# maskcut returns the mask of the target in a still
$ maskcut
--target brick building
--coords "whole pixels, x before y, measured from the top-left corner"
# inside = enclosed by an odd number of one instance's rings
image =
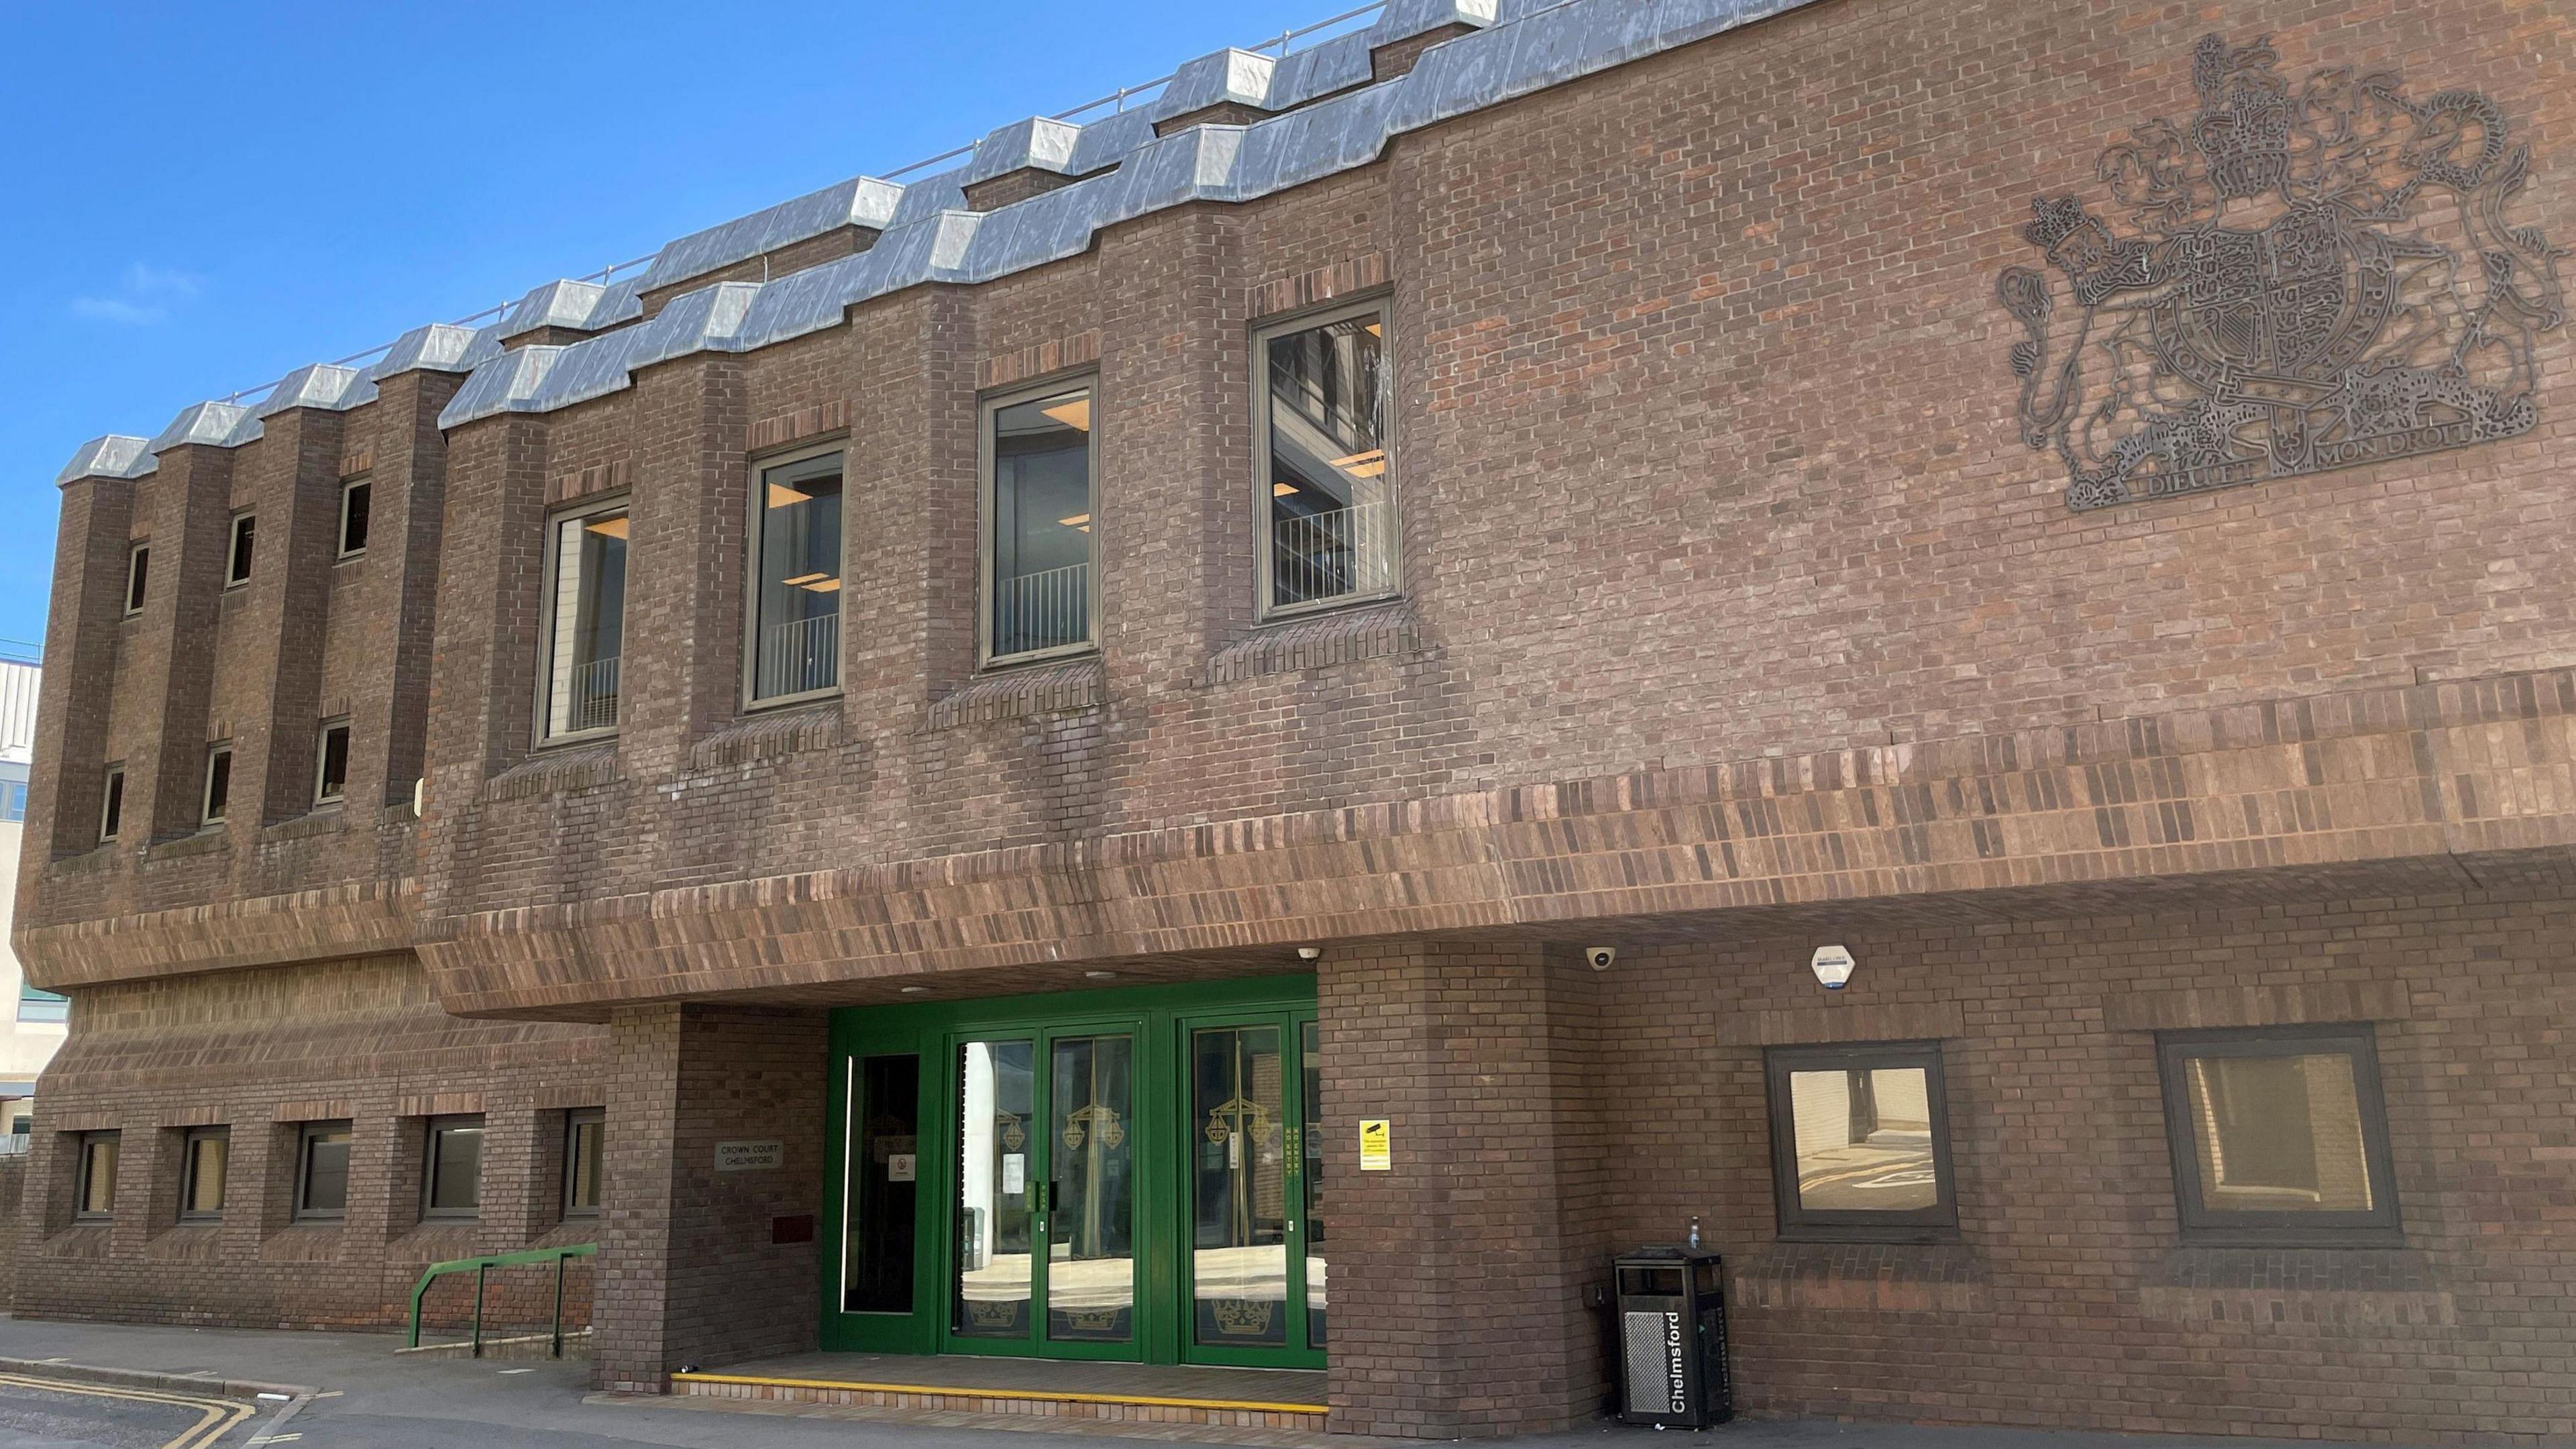
[[[2559,246],[2576,235],[2576,20],[2525,0],[2254,0],[2213,10],[1986,0],[1395,0],[1366,28],[1286,56],[1221,52],[1122,109],[1004,127],[946,173],[852,181],[671,243],[634,277],[545,285],[491,326],[420,328],[367,368],[305,368],[254,405],[199,404],[153,438],[101,438],[69,466],[17,942],[32,978],[74,1002],[31,1167],[20,1312],[276,1324],[386,1323],[423,1262],[595,1237],[598,1381],[641,1392],[787,1353],[1017,1357],[1318,1370],[1334,1430],[1436,1436],[1567,1426],[1604,1400],[1609,1255],[1699,1229],[1725,1257],[1738,1402],[1746,1412],[2489,1443],[2575,1432],[2575,983],[2576,541],[2558,452],[2576,431]],[[1839,991],[1810,969],[1827,944],[1858,962]],[[1362,1163],[1359,1124],[1386,1123],[1390,1161]]]

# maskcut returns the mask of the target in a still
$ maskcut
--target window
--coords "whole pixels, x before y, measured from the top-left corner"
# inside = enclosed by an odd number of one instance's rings
[[[1940,1048],[1937,1041],[1773,1049],[1766,1056],[1775,1192],[1782,1238],[1842,1241],[1926,1242],[1947,1238],[1957,1227]]]
[[[347,1202],[353,1126],[348,1120],[308,1122],[300,1128],[293,1216],[296,1221],[336,1221],[344,1218]]]
[[[0,823],[23,823],[26,817],[29,782],[29,765],[0,763]]]
[[[552,581],[544,676],[544,735],[548,740],[614,728],[618,722],[626,561],[629,517],[623,501],[556,518],[550,540]]]
[[[835,452],[764,467],[754,502],[749,699],[755,703],[806,696],[838,687],[841,621],[843,453]]]
[[[368,480],[360,479],[344,483],[341,504],[339,556],[344,559],[362,554],[367,548],[370,526],[372,485]]]
[[[985,453],[987,511],[985,657],[990,660],[1051,654],[1088,646],[1092,639],[1092,549],[1095,503],[1091,388],[1076,384],[986,404]]]
[[[114,1131],[80,1133],[76,1211],[76,1221],[103,1222],[112,1218],[116,1197],[120,1135]]]
[[[566,1218],[595,1216],[601,1211],[604,1132],[604,1108],[576,1109],[567,1115],[564,1154],[564,1190],[563,1213]]]
[[[2393,1246],[2402,1243],[2372,1028],[2364,1024],[2165,1034],[2159,1038],[2159,1057],[2183,1238],[2188,1242],[2224,1245]]]
[[[320,732],[314,800],[317,805],[337,803],[344,799],[347,785],[350,747],[350,723],[345,720],[324,722]]]
[[[247,584],[251,574],[256,528],[255,516],[246,512],[233,515],[226,573],[226,588]]]
[[[108,766],[105,778],[102,797],[99,838],[101,843],[113,842],[121,833],[122,813],[124,803],[125,771],[122,763]]]
[[[130,547],[128,575],[124,611],[128,617],[138,614],[143,608],[147,595],[150,550],[147,544],[136,544]]]
[[[183,1139],[183,1177],[179,1221],[191,1223],[210,1223],[219,1221],[225,1204],[229,1145],[228,1127],[203,1127],[188,1130]]]
[[[207,825],[220,824],[226,819],[233,754],[232,746],[227,742],[209,746],[201,803],[201,823]]]
[[[68,998],[27,984],[22,981],[21,995],[17,1012],[17,1021],[28,1023],[58,1023],[68,1021]]]
[[[1264,609],[1270,612],[1388,595],[1397,588],[1397,532],[1388,426],[1391,374],[1384,361],[1384,306],[1372,304],[1265,330],[1256,340],[1256,405],[1260,413],[1260,476],[1267,540],[1260,550]]]
[[[428,1123],[422,1216],[430,1220],[472,1220],[478,1216],[484,1117],[474,1115],[430,1118]]]

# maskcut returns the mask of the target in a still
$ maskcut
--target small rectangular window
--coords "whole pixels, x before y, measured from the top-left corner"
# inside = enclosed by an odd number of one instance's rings
[[[1396,590],[1398,552],[1388,420],[1391,374],[1384,361],[1384,307],[1368,305],[1267,330],[1257,338],[1261,508],[1267,537],[1261,552],[1265,611],[1276,611],[1384,596]]]
[[[843,454],[837,452],[764,468],[755,500],[750,700],[755,703],[804,696],[837,688],[841,638]]]
[[[339,546],[339,557],[347,558],[362,554],[368,546],[372,487],[369,481],[361,479],[344,483],[341,504]]]
[[[103,1222],[112,1218],[117,1192],[120,1134],[114,1131],[103,1131],[80,1134],[76,1212],[76,1219],[87,1222]]]
[[[17,1021],[28,1023],[60,1023],[68,1020],[68,997],[35,987],[22,981],[21,995],[17,1011]]]
[[[207,825],[221,824],[227,817],[233,751],[230,743],[220,743],[209,747],[206,765],[201,806],[201,823]]]
[[[1785,1240],[1919,1242],[1946,1239],[1958,1228],[1941,1055],[1937,1041],[1771,1049],[1765,1056],[1779,1233]]]
[[[0,823],[22,823],[26,817],[29,782],[29,765],[0,763]]]
[[[181,1222],[208,1223],[220,1221],[226,1198],[229,1142],[228,1127],[202,1127],[188,1130],[183,1140],[183,1180],[179,1218]]]
[[[354,1125],[347,1120],[307,1122],[300,1127],[293,1218],[298,1221],[337,1221],[345,1216]]]
[[[2400,1246],[2403,1240],[2393,1188],[2387,1126],[2371,1026],[2358,1025],[2167,1033],[2159,1037],[2159,1056],[2183,1241],[2226,1246]]]
[[[321,728],[317,753],[316,784],[314,798],[317,805],[336,803],[344,799],[348,775],[350,747],[350,724],[343,720],[325,723]]]
[[[121,832],[125,785],[125,770],[122,764],[108,766],[103,787],[100,821],[99,840],[103,843],[115,841]]]
[[[1092,390],[1077,384],[988,403],[984,441],[987,509],[985,655],[988,661],[1050,654],[1087,647],[1092,641],[1092,568],[1095,515]]]
[[[133,616],[143,609],[147,596],[150,550],[148,544],[135,544],[130,548],[128,574],[124,611],[127,616]]]
[[[564,1150],[564,1192],[563,1215],[568,1218],[596,1216],[601,1211],[604,1161],[604,1108],[577,1109],[568,1114]]]
[[[422,1216],[429,1220],[470,1221],[479,1215],[480,1175],[485,1124],[482,1115],[435,1117],[428,1121]]]
[[[556,518],[551,530],[552,582],[545,664],[545,738],[552,739],[614,728],[618,722],[626,562],[629,519],[625,504],[619,503]]]
[[[255,515],[246,512],[233,515],[226,575],[226,588],[247,584],[251,574],[256,528]]]

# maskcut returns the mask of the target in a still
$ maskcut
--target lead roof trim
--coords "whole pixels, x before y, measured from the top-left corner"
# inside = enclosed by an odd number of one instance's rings
[[[318,365],[298,370],[256,408],[219,401],[192,405],[151,441],[114,434],[83,445],[57,479],[145,477],[165,446],[237,446],[260,436],[260,418],[296,406],[344,410],[373,400],[380,379],[417,368],[470,374],[439,420],[445,428],[504,413],[548,412],[627,388],[635,369],[698,352],[747,352],[840,324],[847,307],[921,284],[980,284],[1085,252],[1101,229],[1189,202],[1244,203],[1375,162],[1393,137],[1766,19],[1814,0],[1390,0],[1375,24],[1281,58],[1228,49],[1182,65],[1154,99],[1084,125],[1036,117],[991,131],[961,166],[905,184],[861,176],[670,242],[641,276],[610,285],[559,280],[534,289],[500,321],[480,329],[438,325],[413,330],[364,371]],[[721,282],[680,295],[642,323],[640,296],[848,225],[880,233],[868,250],[766,282]],[[1080,179],[989,213],[965,210],[965,186],[1030,167]],[[1475,28],[1425,49],[1412,71],[1372,84],[1371,51],[1456,24]],[[1155,123],[1227,102],[1279,113],[1245,126],[1195,126],[1158,138]],[[550,326],[601,333],[566,346],[503,349],[502,342]]]

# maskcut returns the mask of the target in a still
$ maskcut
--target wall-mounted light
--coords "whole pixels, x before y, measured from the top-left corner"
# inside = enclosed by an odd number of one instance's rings
[[[1084,978],[1094,980],[1107,980],[1114,979],[1118,973],[1113,970],[1096,969],[1083,972]]]
[[[1811,966],[1817,980],[1828,990],[1840,990],[1845,988],[1855,968],[1855,959],[1847,949],[1840,945],[1827,945],[1817,948],[1812,957]]]
[[[920,985],[908,985],[900,988],[901,994],[913,995],[918,994],[925,994],[929,991],[928,987]]]
[[[1300,959],[1309,962],[1318,960],[1323,953],[1319,946],[1308,945],[1296,948],[1296,953]]]

